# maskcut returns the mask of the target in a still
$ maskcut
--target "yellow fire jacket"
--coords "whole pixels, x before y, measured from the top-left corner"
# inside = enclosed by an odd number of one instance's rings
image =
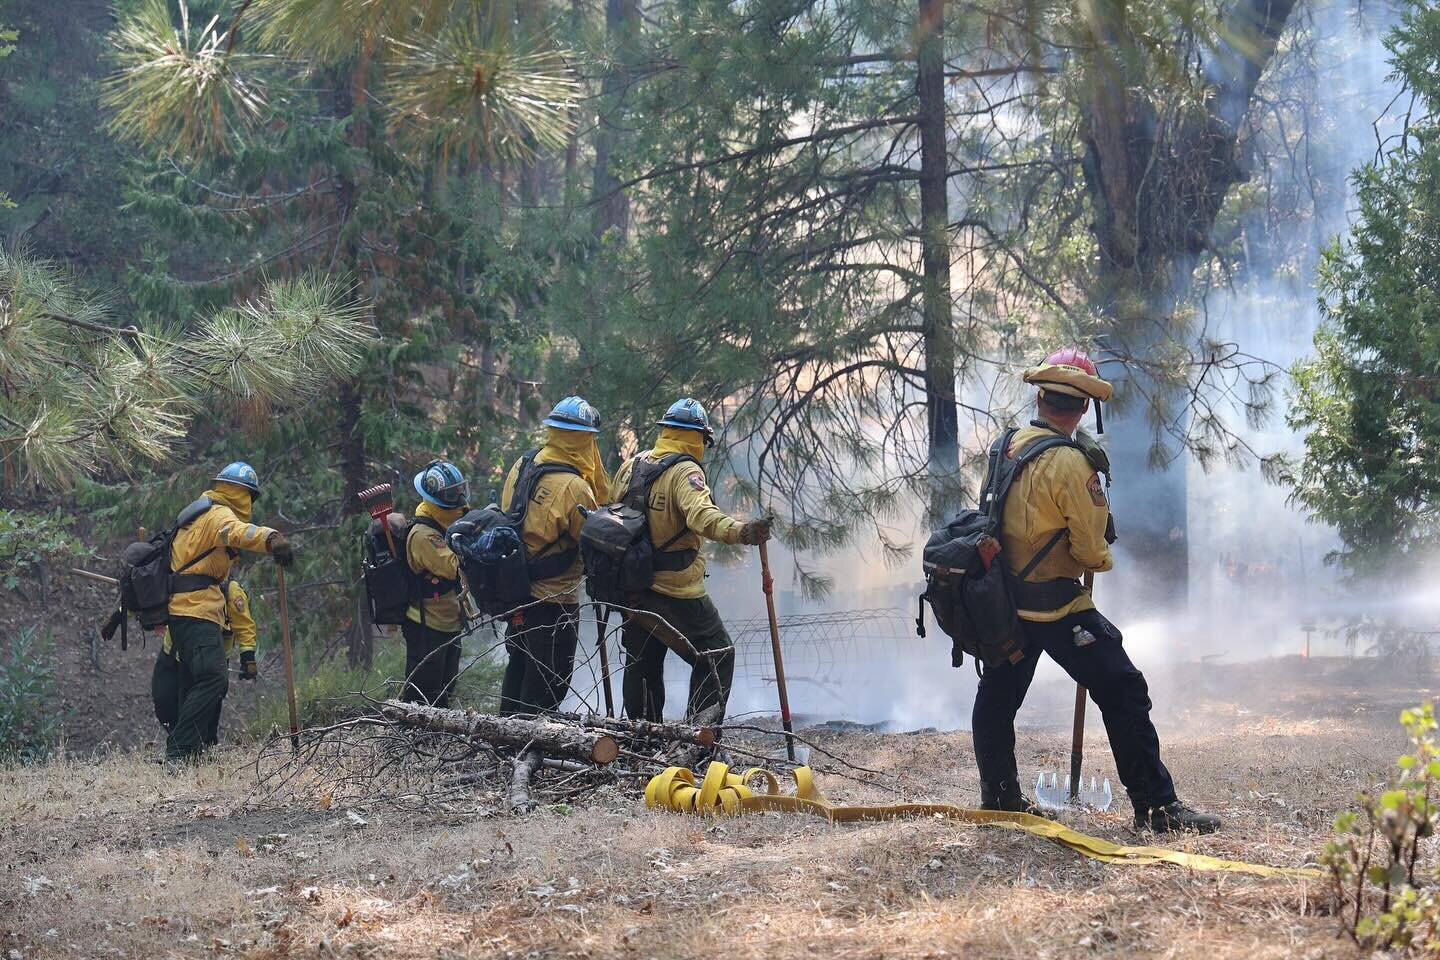
[[[667,549],[673,551],[697,550],[696,560],[682,571],[657,571],[653,588],[657,593],[680,599],[695,599],[706,595],[704,579],[706,563],[702,550],[702,538],[730,544],[738,543],[742,522],[729,516],[716,506],[702,469],[697,463],[683,462],[672,467],[655,481],[647,504],[651,539],[657,548],[681,534]],[[620,499],[628,487],[637,460],[655,462],[672,453],[684,452],[699,460],[704,453],[703,436],[696,431],[664,427],[654,448],[621,465],[612,485],[613,497]]]
[[[527,509],[521,535],[531,561],[541,558],[540,550],[550,547],[546,556],[575,550],[575,560],[565,572],[554,577],[532,583],[531,596],[535,599],[567,604],[579,603],[579,587],[583,578],[583,563],[577,550],[583,518],[576,507],[582,506],[588,510],[598,506],[590,484],[580,474],[552,473],[543,477],[536,486]],[[549,428],[546,443],[536,454],[535,463],[564,463],[585,472],[590,462],[588,449],[594,445],[593,434]],[[518,459],[507,476],[500,501],[501,510],[511,510],[520,463]]]
[[[274,529],[249,523],[252,503],[249,491],[242,487],[224,482],[218,482],[202,495],[212,501],[212,507],[185,528],[177,532],[172,547],[172,570],[179,573],[186,564],[207,551],[211,552],[182,572],[209,576],[221,582],[229,578],[232,563],[239,550],[268,553],[268,539],[278,533]],[[198,591],[175,594],[168,604],[169,615],[207,620],[224,626],[226,601],[218,584]]]
[[[235,653],[252,652],[256,649],[257,629],[250,606],[248,594],[237,580],[227,580],[221,586],[226,601],[223,608],[225,620],[222,624],[222,635],[226,658]],[[163,640],[163,653],[170,654],[173,648],[170,633],[167,628]]]
[[[1067,446],[1048,450],[1023,469],[1007,497],[1001,524],[1002,557],[1012,575],[1020,572],[1059,529],[1066,532],[1026,579],[1029,583],[1061,578],[1080,579],[1086,571],[1100,572],[1112,570],[1113,559],[1104,538],[1109,511],[1102,481],[1083,452]],[[1073,612],[1094,609],[1093,601],[1086,591],[1064,606],[1053,610],[1018,610],[1022,619],[1043,622],[1055,621]],[[1054,433],[1051,429],[1029,425],[1016,433],[1009,454],[1014,457],[1037,439]]]
[[[411,569],[431,585],[437,580],[456,581],[460,578],[460,559],[445,542],[443,533],[422,524],[414,523],[408,535],[406,550]],[[458,587],[431,597],[427,587],[426,598],[420,601],[421,608],[413,605],[407,609],[407,619],[441,632],[457,632],[462,627]],[[416,509],[416,517],[430,517],[445,530],[464,514],[464,508],[447,509],[422,501]]]

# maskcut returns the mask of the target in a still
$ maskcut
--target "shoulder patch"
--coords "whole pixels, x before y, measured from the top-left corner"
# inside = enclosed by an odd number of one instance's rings
[[[1106,498],[1102,483],[1098,473],[1093,473],[1087,482],[1087,490],[1094,505],[1099,506],[1107,506],[1108,502]]]
[[[696,472],[689,475],[688,480],[689,485],[695,490],[703,493],[706,489],[706,483],[703,474]]]
[[[243,595],[238,592],[235,592],[232,597],[232,601],[233,605],[237,611],[243,613],[245,609],[245,599]]]

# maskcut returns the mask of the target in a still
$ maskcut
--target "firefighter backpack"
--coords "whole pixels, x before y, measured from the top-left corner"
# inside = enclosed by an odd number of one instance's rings
[[[405,621],[407,609],[417,597],[416,578],[408,564],[407,543],[412,524],[403,514],[392,512],[383,520],[372,520],[363,538],[362,572],[372,622],[379,625],[398,625]]]
[[[192,523],[212,507],[212,501],[203,497],[193,502],[181,511],[172,527],[145,540],[131,543],[123,553],[119,582],[120,608],[123,612],[135,615],[144,629],[157,629],[168,624],[168,606],[172,595],[206,589],[222,582],[212,577],[185,572],[217,549],[213,547],[194,557],[178,570],[172,570],[172,548],[176,533]]]
[[[539,483],[547,475],[559,473],[580,474],[574,466],[562,463],[534,463],[537,450],[531,449],[521,459],[509,511],[502,510],[497,503],[471,511],[450,526],[446,540],[461,559],[461,567],[470,593],[480,611],[488,616],[502,616],[530,601],[532,584],[563,574],[575,562],[578,546],[558,549],[569,534],[563,534],[529,556],[523,541],[523,523]]]
[[[657,547],[651,540],[648,519],[648,506],[651,488],[661,475],[681,461],[698,462],[690,455],[675,453],[654,462],[638,459],[634,462],[629,485],[622,500],[590,512],[581,527],[580,550],[585,567],[588,594],[599,603],[626,605],[631,596],[653,586],[656,571],[682,570],[694,563],[698,550],[672,551],[668,550],[687,530],[683,528],[667,542]]]
[[[1045,436],[1033,442],[1016,458],[1008,452],[1017,430],[1011,427],[992,444],[978,509],[964,511],[930,536],[922,555],[926,583],[916,623],[918,636],[924,637],[924,601],[928,601],[942,630],[952,639],[952,666],[960,667],[966,652],[988,667],[1023,659],[1024,639],[1004,562],[1000,558],[999,532],[1007,496],[1023,468],[1046,451],[1067,445],[1083,451],[1081,444],[1063,435]],[[1015,579],[1022,580],[1049,554],[1066,532],[1063,527],[1039,550]]]

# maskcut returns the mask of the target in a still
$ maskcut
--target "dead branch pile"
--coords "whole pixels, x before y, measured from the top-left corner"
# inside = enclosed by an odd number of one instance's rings
[[[692,763],[709,753],[719,737],[715,727],[625,720],[591,714],[559,714],[545,717],[501,716],[392,700],[373,702],[375,712],[326,727],[302,731],[299,752],[291,752],[288,737],[272,739],[258,757],[256,803],[399,807],[452,813],[489,814],[526,811],[542,803],[559,803],[627,781],[645,778],[674,763]]]

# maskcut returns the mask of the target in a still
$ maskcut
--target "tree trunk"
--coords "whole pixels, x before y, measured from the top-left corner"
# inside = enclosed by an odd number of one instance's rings
[[[532,719],[509,716],[504,717],[388,700],[379,707],[383,716],[404,726],[481,739],[494,745],[518,750],[535,749],[545,754],[604,765],[614,761],[620,752],[616,740],[609,734],[547,719]]]
[[[631,79],[630,65],[633,61],[635,43],[638,37],[639,21],[638,0],[607,0],[606,9],[607,40],[615,58],[602,81],[601,98],[598,120],[592,201],[595,205],[593,225],[597,237],[613,229],[624,235],[628,229],[629,217],[628,197],[618,188],[619,180],[613,170],[613,160],[620,137],[620,127],[615,121]]]
[[[944,0],[919,0],[919,39],[917,79],[921,143],[921,233],[923,276],[923,318],[929,475],[931,487],[930,512],[933,519],[945,515],[958,499],[959,455],[954,332],[952,322],[948,225],[946,112],[944,94]]]
[[[1095,215],[1093,226],[1099,253],[1098,282],[1091,295],[1092,306],[1107,319],[1106,344],[1133,364],[1106,363],[1103,373],[1117,384],[1118,404],[1109,419],[1107,445],[1115,477],[1113,504],[1121,539],[1116,546],[1131,558],[1124,592],[1131,606],[1149,611],[1183,608],[1188,600],[1188,523],[1185,449],[1172,433],[1186,430],[1186,352],[1192,339],[1182,309],[1190,297],[1193,271],[1208,247],[1215,220],[1230,188],[1245,178],[1236,144],[1260,73],[1269,61],[1296,0],[1238,0],[1228,12],[1216,46],[1204,52],[1200,73],[1208,95],[1201,110],[1157,103],[1154,78],[1146,76],[1147,57],[1127,16],[1125,0],[1096,0],[1086,21],[1085,46],[1089,49],[1083,93],[1085,154],[1082,167]]]

